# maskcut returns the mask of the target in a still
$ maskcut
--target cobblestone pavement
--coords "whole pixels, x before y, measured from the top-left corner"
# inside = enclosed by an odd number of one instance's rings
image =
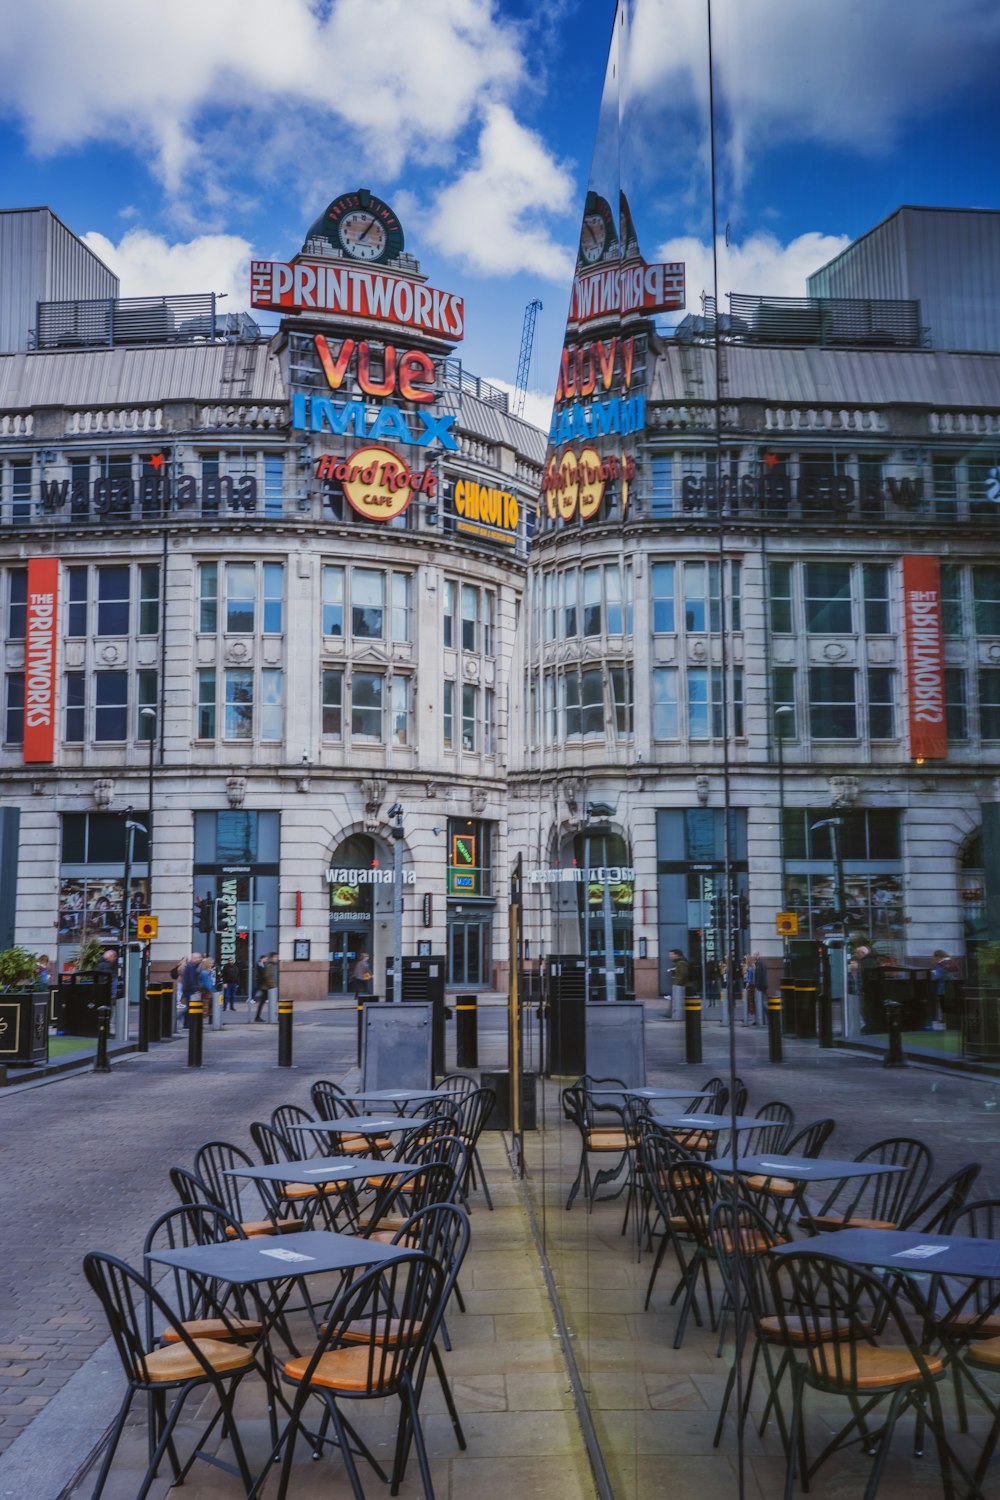
[[[4,1119],[4,1286],[0,1303],[0,1453],[20,1434],[107,1337],[79,1271],[83,1253],[89,1248],[108,1248],[135,1260],[149,1222],[172,1201],[166,1171],[174,1162],[190,1164],[195,1149],[208,1138],[245,1139],[248,1119],[265,1117],[284,1099],[305,1102],[309,1083],[318,1076],[341,1078],[354,1066],[354,1012],[346,1009],[316,1009],[296,1018],[294,1070],[275,1068],[275,1028],[238,1023],[205,1038],[205,1068],[187,1070],[182,1040],[118,1063],[110,1075],[67,1076],[40,1087],[0,1092],[0,1119]],[[828,1113],[837,1118],[834,1148],[844,1156],[885,1134],[914,1134],[926,1140],[936,1155],[936,1178],[973,1158],[985,1164],[976,1194],[1000,1194],[1000,1083],[917,1068],[884,1071],[879,1061],[789,1040],[783,1067],[768,1064],[766,1033],[740,1029],[736,1036],[738,1070],[749,1082],[751,1111],[770,1098],[787,1099],[802,1122]],[[726,1034],[709,1017],[704,1030],[704,1062],[689,1069],[683,1062],[683,1024],[664,1022],[653,1005],[646,1033],[649,1081],[699,1081],[728,1067]],[[480,1065],[502,1065],[504,1041],[502,1010],[481,1008]],[[545,1089],[547,1107],[557,1108],[558,1082]]]

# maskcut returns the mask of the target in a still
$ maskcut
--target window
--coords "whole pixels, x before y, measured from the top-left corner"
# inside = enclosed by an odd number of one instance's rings
[[[358,741],[380,743],[383,738],[383,693],[384,679],[382,674],[356,671],[352,674],[351,691],[351,728],[352,738]],[[381,578],[377,573],[372,577]]]
[[[966,673],[962,667],[946,667],[944,673],[945,685],[946,729],[948,741],[965,741],[968,737],[968,719]]]
[[[344,620],[344,568],[335,566],[324,566],[322,573],[322,635],[329,637],[342,637]]]
[[[82,743],[85,738],[85,673],[75,671],[65,673],[65,701],[64,738],[67,743]]]
[[[102,567],[97,570],[98,589],[97,618],[97,636],[124,636],[129,634],[129,599],[130,571],[128,567]]]
[[[263,634],[268,635],[280,635],[283,629],[283,591],[284,565],[276,562],[264,562],[263,567]]]
[[[745,733],[744,716],[744,670],[742,666],[733,666],[732,671],[733,694],[732,699],[732,732],[735,738],[743,738]]]
[[[8,571],[8,582],[7,638],[11,641],[24,640],[26,635],[27,575],[27,568],[19,568]],[[86,570],[72,569],[70,573],[82,571],[86,575]]]
[[[797,725],[795,707],[795,669],[787,666],[780,666],[772,668],[772,692],[775,715],[775,736],[787,740],[797,738]],[[777,713],[781,708],[791,708],[791,713]]]
[[[868,702],[869,738],[873,740],[893,739],[895,735],[894,714],[894,675],[892,669],[870,666],[867,673],[868,689]]]
[[[443,643],[446,648],[452,648],[455,643],[455,584],[450,580],[445,580],[443,587]]]
[[[228,633],[250,634],[254,632],[256,569],[253,563],[228,563],[226,567],[226,629]]]
[[[493,593],[484,589],[482,598],[483,655],[494,656],[495,648],[495,599]]]
[[[597,567],[589,567],[582,570],[582,596],[583,636],[588,637],[600,636],[602,632],[602,586],[601,569]]]
[[[156,718],[142,714],[142,708],[158,709],[158,674],[156,669],[140,669],[137,675],[137,705],[136,738],[142,742],[148,742],[156,733]]]
[[[733,632],[740,632],[742,628],[742,564],[737,561],[730,561],[729,566],[730,598],[730,627]]]
[[[980,669],[979,674],[979,701],[980,735],[983,740],[1000,740],[1000,669]]]
[[[5,701],[4,742],[9,745],[23,745],[24,733],[24,707],[25,681],[23,671],[6,674]]]
[[[156,635],[159,630],[160,592],[160,569],[158,564],[139,566],[139,623],[138,630],[140,635]],[[84,601],[86,596],[84,588]]]
[[[652,628],[654,634],[667,634],[675,632],[675,565],[671,562],[653,563],[651,588],[652,606]]]
[[[355,639],[383,639],[384,632],[385,575],[377,571],[359,568],[352,571],[351,583],[352,599],[352,634]]]
[[[961,637],[964,633],[962,619],[962,569],[956,564],[943,563],[940,568],[940,580],[942,607],[942,627],[944,636],[952,638]]]
[[[792,614],[791,565],[785,562],[771,562],[768,569],[769,583],[770,625],[773,634],[790,634],[793,628]]]
[[[1000,636],[1000,567],[993,566],[972,568],[973,590],[973,602],[975,629],[977,636]]]
[[[632,565],[628,562],[625,566],[624,592],[625,596],[625,633],[631,636],[633,628],[634,580]]]
[[[687,632],[702,633],[706,631],[719,631],[721,627],[721,605],[718,563],[688,562],[683,565],[685,625]]]
[[[807,563],[804,570],[805,580],[805,597],[806,629],[811,633],[843,635],[852,633],[852,623],[850,565],[835,563]]]
[[[200,600],[199,631],[207,634],[216,633],[218,626],[218,564],[213,562],[199,564],[199,592]]]
[[[544,578],[544,639],[551,642],[557,638],[557,575],[553,573],[547,573]]]
[[[454,682],[446,680],[443,685],[443,741],[444,749],[454,749]]]
[[[409,574],[394,572],[391,576],[391,638],[393,642],[404,643],[410,641],[410,630],[409,626],[411,581]]]
[[[410,739],[409,726],[410,680],[407,675],[397,674],[391,678],[391,741],[398,745],[407,745]]]
[[[344,675],[342,670],[324,670],[322,674],[322,738],[341,742],[343,736],[343,697]]]
[[[27,461],[15,461],[10,464],[12,480],[12,519],[15,523],[31,521],[31,479],[32,469],[31,460]]]
[[[198,739],[214,740],[216,736],[216,673],[214,669],[198,669],[197,735]]]
[[[866,634],[888,634],[890,630],[889,587],[888,583],[889,571],[886,565],[878,564],[864,564],[863,569],[863,583],[865,630]]]
[[[857,737],[855,697],[855,674],[853,668],[814,667],[809,669],[810,709],[810,734],[815,739],[853,739]]]
[[[562,614],[562,638],[571,638],[577,635],[577,569],[566,569],[561,576]]]
[[[619,737],[627,737],[632,735],[634,731],[633,673],[631,667],[616,666],[611,668],[611,682],[614,716],[614,732]]]
[[[935,457],[932,461],[932,485],[935,509],[937,515],[949,518],[954,516],[958,494],[957,465],[950,459]]]
[[[461,645],[463,650],[473,652],[478,651],[478,589],[464,583],[461,587]]]
[[[558,740],[558,711],[555,676],[549,672],[544,679],[544,703],[545,739],[547,744],[556,744]]]
[[[283,513],[284,459],[282,455],[267,454],[264,459],[264,505],[265,515],[269,517],[280,517]]]
[[[624,620],[620,570],[617,564],[605,566],[604,574],[607,623],[606,627],[608,635],[622,635]]]
[[[574,672],[560,678],[564,729],[566,738],[580,736],[581,732],[580,687],[579,676]]]
[[[261,674],[261,694],[260,737],[262,742],[279,742],[283,736],[282,710],[283,674],[281,668],[264,668]]]
[[[688,668],[687,675],[688,705],[688,735],[690,739],[704,739],[721,736],[723,732],[723,701],[721,668]],[[708,696],[711,683],[711,705]]]
[[[493,689],[485,688],[483,704],[483,748],[484,754],[491,755],[495,753],[494,731],[495,719],[495,694]]]
[[[94,738],[96,742],[113,742],[127,740],[127,711],[128,677],[125,671],[102,671],[94,674],[95,704],[95,723]]]
[[[253,738],[253,671],[246,669],[225,669],[225,698],[223,738],[227,740],[245,741]]]
[[[583,734],[603,736],[605,732],[604,707],[603,672],[599,670],[586,670],[582,674],[581,725]]]
[[[664,517],[673,515],[673,460],[671,455],[662,455],[653,458],[650,465],[651,477],[651,514],[655,517]]]
[[[462,751],[474,752],[477,748],[478,694],[478,688],[473,685],[462,685]]]
[[[653,739],[678,739],[678,669],[673,667],[654,668],[653,675]]]

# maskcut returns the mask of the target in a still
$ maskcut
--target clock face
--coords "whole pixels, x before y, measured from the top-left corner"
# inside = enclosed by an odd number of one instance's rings
[[[592,190],[587,193],[578,254],[578,264],[590,266],[611,258],[617,249],[617,232],[608,201]]]
[[[337,227],[338,237],[345,252],[358,260],[376,260],[381,258],[386,248],[387,240],[385,228],[370,211],[358,209],[348,212],[340,220]]]
[[[605,222],[600,214],[589,214],[584,217],[580,246],[581,255],[584,261],[592,264],[601,259],[605,249],[607,236]]]

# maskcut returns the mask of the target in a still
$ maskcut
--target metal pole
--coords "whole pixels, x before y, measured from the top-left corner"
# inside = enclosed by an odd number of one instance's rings
[[[132,808],[125,809],[125,831],[126,837],[123,876],[122,926],[121,935],[122,946],[121,953],[122,993],[116,998],[115,1015],[115,1025],[116,1039],[120,1045],[128,1041],[129,990],[130,970],[129,936],[131,903],[130,896],[131,872],[135,826],[131,818]]]
[[[585,1004],[589,1004],[591,1000],[590,922],[590,877],[591,843],[589,828],[584,832],[584,879],[583,883],[584,897],[584,972]]]
[[[780,879],[779,910],[785,911],[786,891],[786,852],[784,834],[785,788],[784,771],[784,756],[783,749],[785,720],[792,711],[788,705],[782,705],[775,710],[775,717],[777,724],[779,826],[779,861]],[[788,959],[788,937],[782,934],[783,962],[782,977],[787,979]]]
[[[688,996],[684,1002],[686,1064],[700,1064],[702,1060],[701,1017],[701,998]]]
[[[277,1066],[282,1067],[292,1067],[293,1031],[293,1001],[289,999],[279,999],[277,1008],[278,1012],[277,1020],[278,1030],[278,1055]]]
[[[608,877],[608,861],[607,838],[605,835],[603,846],[602,910],[605,963],[605,999],[611,1003],[617,1001],[617,982],[613,930],[611,895]]]
[[[95,1060],[93,1072],[110,1073],[111,1067],[108,1058],[108,1041],[110,1017],[112,1012],[110,1006],[99,1006],[97,1010],[97,1021],[98,1027]]]
[[[402,889],[403,857],[402,843],[404,836],[402,807],[397,801],[389,810],[388,816],[395,820],[391,828],[393,843],[393,868],[394,872],[393,887],[393,974],[392,1003],[402,1003],[403,935],[403,893]]]
[[[847,920],[843,860],[839,832],[842,819],[830,819],[830,832],[835,874],[838,912],[842,934],[841,950],[843,1010],[846,1022],[847,997]],[[820,1020],[819,1033],[821,1047],[833,1047],[832,999],[828,992],[820,1000]],[[824,986],[824,992],[828,990],[828,986]]]

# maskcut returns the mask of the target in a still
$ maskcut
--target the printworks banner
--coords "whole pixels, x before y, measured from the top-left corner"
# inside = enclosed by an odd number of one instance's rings
[[[940,569],[937,557],[907,554],[903,559],[904,628],[905,632],[909,712],[909,751],[912,759],[946,759],[947,749]]]
[[[462,296],[427,287],[410,276],[343,266],[318,264],[304,260],[292,263],[260,261],[251,262],[251,306],[280,311],[311,312],[378,320],[459,342],[464,336],[464,304]]]
[[[50,763],[54,760],[57,620],[58,608],[58,561],[54,558],[36,558],[28,562],[27,592],[23,757],[24,763]]]

